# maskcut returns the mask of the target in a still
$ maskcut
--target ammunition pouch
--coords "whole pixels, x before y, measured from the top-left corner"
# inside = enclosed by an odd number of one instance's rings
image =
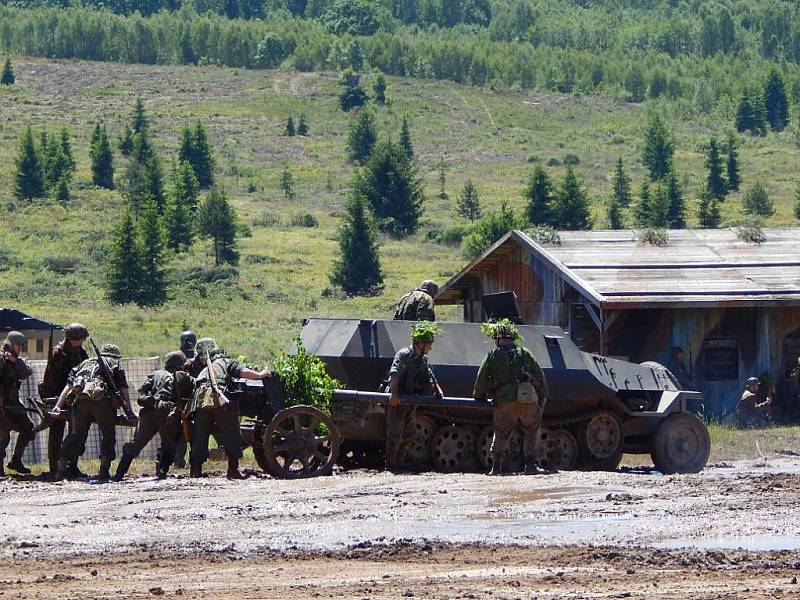
[[[77,400],[97,402],[102,400],[107,397],[107,391],[104,383],[96,380],[91,380],[82,385],[82,389],[76,390]],[[74,385],[77,387],[78,380],[77,377]]]
[[[517,402],[524,404],[534,404],[539,402],[538,394],[533,384],[527,381],[520,381],[517,386]]]

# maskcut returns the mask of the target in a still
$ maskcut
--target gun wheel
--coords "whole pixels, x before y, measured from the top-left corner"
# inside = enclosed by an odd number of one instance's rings
[[[268,472],[278,478],[295,479],[329,475],[338,457],[341,440],[337,427],[328,415],[311,406],[299,405],[279,411],[266,427],[263,437],[263,450]]]
[[[466,427],[447,426],[438,430],[434,436],[432,444],[433,463],[436,468],[446,472],[465,471],[471,463],[474,454],[477,435],[474,429]]]

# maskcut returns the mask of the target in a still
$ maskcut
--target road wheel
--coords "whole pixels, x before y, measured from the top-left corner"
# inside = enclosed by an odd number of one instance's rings
[[[263,452],[269,472],[276,477],[290,479],[306,478],[330,474],[339,454],[340,444],[340,436],[336,426],[328,415],[311,406],[299,405],[279,411],[265,429],[263,437]]]
[[[620,419],[615,415],[609,412],[602,412],[585,421],[578,426],[577,437],[579,452],[579,464],[582,469],[589,470],[614,470],[622,459],[623,433]]]
[[[539,431],[539,438],[536,449],[536,459],[539,466],[547,470],[572,470],[577,466],[579,452],[576,438],[565,428],[553,430],[542,426]]]
[[[705,424],[693,414],[685,413],[673,413],[661,423],[656,433],[651,454],[654,464],[658,470],[665,474],[680,473],[696,473],[701,471],[707,462],[710,452],[710,437]]]
[[[406,450],[405,455],[415,466],[430,464],[432,443],[435,431],[435,424],[431,418],[426,416],[421,415],[415,417],[412,425],[414,433],[414,439],[412,444]]]
[[[479,468],[486,473],[491,469],[492,463],[492,459],[490,450],[493,439],[493,428],[491,425],[487,425],[479,432],[476,445],[476,456]]]
[[[467,469],[474,455],[477,435],[473,429],[469,428],[453,426],[447,426],[438,430],[434,436],[432,444],[432,451],[434,467],[445,472],[463,471]]]

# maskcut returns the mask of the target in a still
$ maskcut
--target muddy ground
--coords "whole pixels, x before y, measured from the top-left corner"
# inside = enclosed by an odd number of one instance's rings
[[[162,482],[141,476],[121,484],[57,483],[10,479],[0,480],[0,595],[12,598],[130,598],[163,595],[196,598],[491,598],[496,599],[569,597],[750,598],[800,597],[797,579],[800,562],[800,458],[771,459],[718,465],[692,476],[665,476],[642,469],[625,469],[612,473],[565,472],[552,475],[491,478],[475,474],[392,475],[365,471],[342,473],[318,480],[280,481],[255,476],[243,482],[230,482],[218,476],[196,481],[178,475]]]

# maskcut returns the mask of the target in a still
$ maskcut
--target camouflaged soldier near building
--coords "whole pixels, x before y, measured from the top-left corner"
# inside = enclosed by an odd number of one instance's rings
[[[414,414],[413,407],[400,405],[399,395],[404,394],[427,395],[436,395],[441,397],[443,393],[429,365],[427,355],[431,351],[435,335],[440,332],[440,328],[428,320],[413,324],[411,331],[412,344],[396,353],[389,371],[387,385],[390,397],[386,407],[386,447],[385,458],[387,471],[401,470],[406,448],[414,442],[415,431],[413,426]]]
[[[89,337],[88,329],[80,323],[71,323],[65,329],[65,340],[55,345],[50,354],[42,381],[39,386],[40,398],[57,398],[67,384],[70,372],[84,361],[88,359],[88,355],[83,346],[84,341]],[[54,476],[57,470],[58,459],[64,436],[67,420],[63,419],[55,419],[50,422],[48,436],[48,458],[50,473]],[[75,464],[71,468],[78,468]]]
[[[479,369],[474,388],[474,399],[485,400],[490,392],[494,403],[494,436],[491,448],[492,464],[491,475],[501,474],[503,461],[509,452],[510,437],[518,421],[522,424],[524,437],[525,474],[534,474],[538,472],[535,454],[542,414],[549,392],[544,374],[532,354],[519,343],[523,340],[516,328],[507,318],[495,323],[484,323],[480,329],[495,340],[496,348],[490,351],[484,359]]]
[[[757,377],[749,377],[746,382],[745,388],[736,406],[734,414],[735,422],[738,427],[745,428],[755,428],[768,426],[770,421],[770,411],[772,400],[769,396],[763,399],[759,394],[759,386],[761,382]]]
[[[102,481],[110,480],[110,465],[116,456],[116,416],[118,407],[109,390],[109,385],[103,378],[97,356],[86,360],[72,371],[53,411],[54,416],[58,416],[71,395],[75,398],[73,406],[72,429],[64,441],[58,463],[57,478],[69,477],[69,465],[77,462],[84,449],[91,424],[96,422],[100,431],[100,467],[97,478]],[[122,356],[118,346],[111,344],[104,344],[100,349],[101,358],[107,367],[120,394],[126,415],[131,419],[137,418],[131,408],[126,375],[119,362]]]
[[[239,471],[239,461],[242,456],[242,446],[240,428],[240,417],[237,402],[220,396],[215,393],[211,380],[213,376],[217,387],[222,393],[232,379],[242,378],[253,380],[265,379],[272,376],[271,370],[266,369],[256,372],[223,355],[213,338],[203,338],[196,343],[195,351],[201,361],[206,362],[206,352],[210,357],[212,365],[206,365],[196,380],[196,388],[190,410],[193,422],[190,456],[190,477],[202,477],[202,465],[209,457],[209,437],[214,427],[218,428],[228,460],[227,477],[231,479],[243,479],[242,475]]]
[[[398,303],[396,311],[393,319],[398,320],[423,321],[435,321],[434,298],[438,292],[438,286],[434,281],[426,280],[421,283],[420,287],[404,295]]]
[[[132,441],[125,444],[113,479],[118,482],[123,479],[133,461],[156,434],[160,435],[160,445],[156,463],[156,479],[165,479],[175,456],[176,441],[182,434],[181,411],[188,400],[193,396],[194,382],[188,374],[180,370],[186,361],[186,355],[179,350],[166,354],[164,369],[157,369],[150,373],[143,385],[139,389],[140,397],[137,402],[141,408],[139,412],[139,420]]]
[[[12,459],[8,464],[8,468],[22,474],[29,474],[31,470],[24,466],[22,459],[27,444],[35,438],[34,426],[19,398],[19,391],[21,382],[31,376],[32,370],[25,360],[20,356],[25,346],[26,338],[21,332],[11,331],[7,335],[0,351],[0,475],[4,475],[3,465],[7,448],[10,442],[10,431],[16,431],[18,435]]]

